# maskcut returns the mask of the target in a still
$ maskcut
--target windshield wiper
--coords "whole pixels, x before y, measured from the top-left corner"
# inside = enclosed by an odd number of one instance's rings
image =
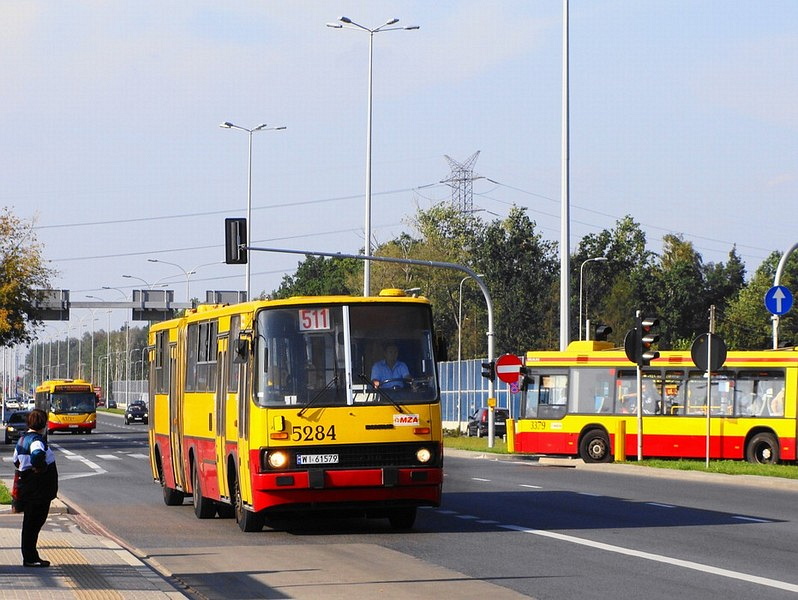
[[[384,390],[379,387],[374,387],[372,382],[366,377],[364,373],[361,373],[357,375],[361,380],[364,383],[368,386],[372,386],[378,395],[386,399],[397,408],[400,413],[404,413],[405,412],[401,405],[397,402]]]
[[[302,416],[304,412],[312,406],[321,396],[325,392],[332,388],[334,384],[338,390],[337,384],[339,380],[337,371],[333,377],[322,389],[318,391],[302,409],[298,412],[297,416]]]

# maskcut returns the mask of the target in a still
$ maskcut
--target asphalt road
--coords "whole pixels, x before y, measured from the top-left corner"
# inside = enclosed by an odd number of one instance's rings
[[[763,480],[657,473],[642,477],[638,468],[616,465],[588,468],[545,466],[533,461],[492,459],[453,451],[447,455],[443,506],[420,511],[414,532],[394,533],[385,520],[309,517],[272,523],[260,533],[242,534],[231,519],[196,520],[189,499],[182,507],[166,507],[149,473],[145,425],[124,425],[121,419],[102,413],[98,433],[54,436],[50,442],[60,450],[61,491],[95,520],[153,564],[174,575],[200,598],[245,598],[476,597],[595,598],[786,598],[798,595],[798,575],[793,567],[798,545],[795,485]]]

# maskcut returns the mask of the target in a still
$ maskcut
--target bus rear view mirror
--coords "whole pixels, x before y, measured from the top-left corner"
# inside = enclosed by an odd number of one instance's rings
[[[249,352],[249,340],[248,336],[240,335],[236,342],[235,353],[233,360],[233,364],[242,364],[248,362]]]

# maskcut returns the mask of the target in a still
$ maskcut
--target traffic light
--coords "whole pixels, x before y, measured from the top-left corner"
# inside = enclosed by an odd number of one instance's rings
[[[613,331],[611,326],[607,325],[597,325],[595,328],[594,341],[607,341],[608,337]]]
[[[490,361],[486,362],[481,362],[482,370],[481,375],[491,381],[495,381],[495,365],[494,361]]]
[[[637,361],[639,366],[648,366],[652,360],[659,358],[660,353],[651,347],[659,341],[660,335],[654,332],[653,329],[659,326],[659,319],[652,317],[637,317],[636,335],[637,337]]]
[[[248,252],[245,247],[247,244],[247,226],[245,218],[225,218],[225,260],[226,264],[246,264],[248,261]]]

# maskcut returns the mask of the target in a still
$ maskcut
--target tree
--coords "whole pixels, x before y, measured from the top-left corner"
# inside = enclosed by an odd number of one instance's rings
[[[706,295],[701,255],[695,251],[692,242],[686,242],[680,235],[668,234],[663,237],[663,252],[658,265],[652,273],[658,291],[654,309],[661,322],[661,348],[689,347],[690,342],[700,333],[708,330],[709,306]]]
[[[43,257],[43,248],[36,238],[33,228],[33,223],[19,219],[6,207],[0,213],[0,346],[10,346],[30,341],[41,322],[35,319],[33,312],[33,302],[41,298],[40,290],[50,288],[50,277],[55,276],[55,271],[48,267]]]
[[[729,254],[727,263],[709,263],[705,266],[704,273],[707,299],[710,305],[715,305],[717,311],[716,315],[718,319],[722,319],[727,307],[738,295],[745,285],[745,267],[736,251],[736,247],[733,247]]]
[[[723,319],[719,319],[718,332],[724,339],[730,349],[760,349],[772,347],[772,322],[770,313],[765,309],[763,299],[765,294],[773,284],[776,270],[782,254],[774,251],[756,270],[750,280],[728,304]],[[779,343],[794,344],[798,341],[798,322],[794,309],[779,318]],[[787,260],[780,284],[792,290],[798,280],[798,256],[793,255]]]
[[[634,326],[635,310],[650,308],[657,294],[648,283],[650,271],[655,263],[656,254],[646,249],[646,237],[639,224],[628,215],[618,221],[614,229],[587,235],[580,241],[572,261],[572,299],[572,312],[576,313],[578,308],[579,270],[583,261],[598,256],[605,256],[608,260],[599,267],[594,266],[590,275],[590,305],[585,311],[585,315],[595,315],[594,323],[608,324],[614,329],[613,337],[621,343],[625,331]],[[578,319],[574,319],[572,335],[575,339],[578,329]]]
[[[484,339],[478,340],[468,333],[477,331],[476,323],[484,318],[485,304],[481,294],[472,283],[463,286],[463,315],[472,315],[459,326],[459,285],[464,273],[454,269],[433,268],[425,266],[374,263],[372,270],[372,279],[381,287],[418,288],[421,294],[429,298],[433,306],[434,323],[437,337],[449,341],[449,346],[454,347],[459,332],[463,332],[464,356],[484,355]],[[464,213],[445,201],[426,210],[419,210],[409,224],[414,230],[412,235],[405,233],[378,248],[374,253],[382,256],[458,264],[474,268],[473,248],[479,243],[479,233],[486,226],[482,220],[470,213]]]
[[[513,206],[506,219],[489,223],[479,237],[479,243],[475,246],[474,261],[477,269],[486,275],[494,306],[494,323],[497,355],[506,352],[521,353],[533,349],[549,349],[556,343],[552,322],[552,312],[556,310],[557,303],[552,301],[559,280],[557,266],[557,244],[546,240],[535,230],[536,224],[526,216],[526,209]]]
[[[348,295],[356,293],[352,286],[352,282],[354,275],[362,263],[358,259],[344,258],[327,258],[319,256],[306,255],[305,260],[298,263],[297,270],[293,276],[285,275],[279,287],[272,294],[272,298],[287,298],[291,296],[306,295]]]

